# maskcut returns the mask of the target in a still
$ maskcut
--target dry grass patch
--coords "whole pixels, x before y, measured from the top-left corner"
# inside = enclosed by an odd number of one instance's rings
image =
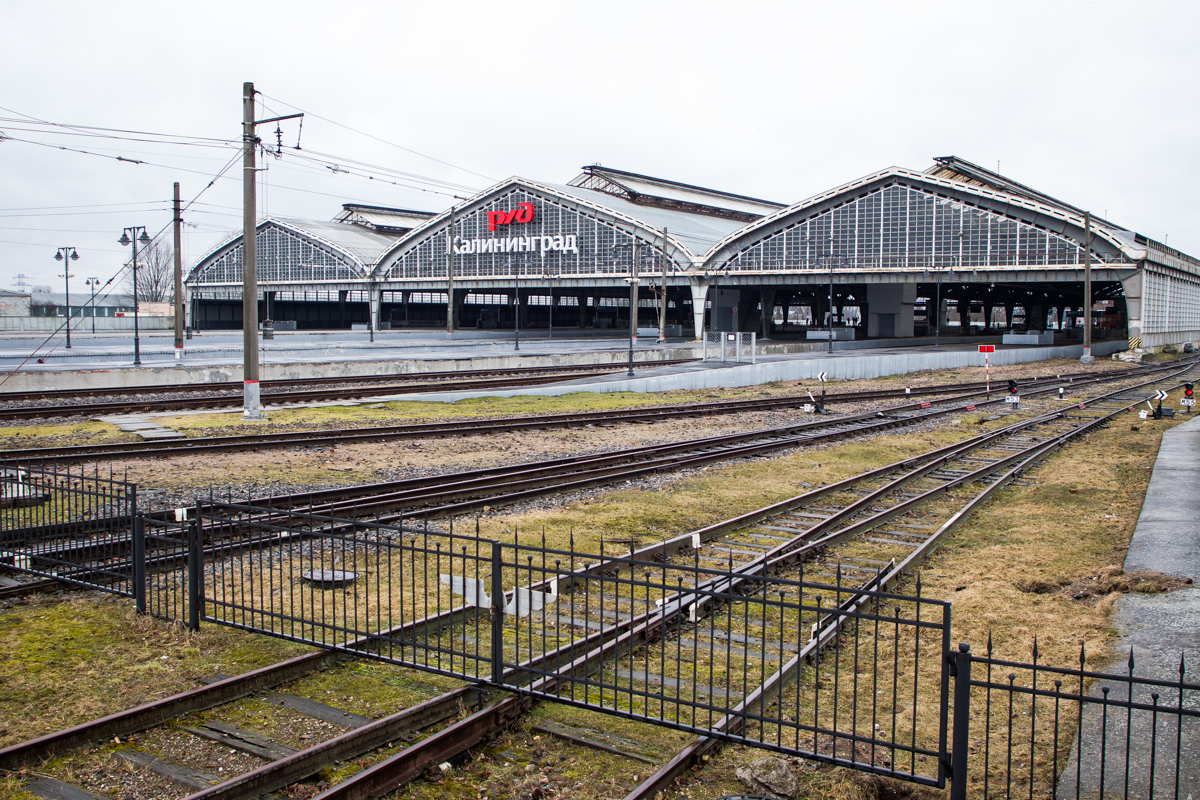
[[[87,592],[62,599],[41,596],[0,610],[0,746],[5,746],[195,687],[197,677],[219,671],[234,675],[309,651],[300,645],[211,625],[194,634],[181,627],[136,614],[131,600]]]
[[[564,507],[509,514],[485,515],[480,522],[480,535],[512,542],[514,529],[521,540],[533,544],[545,532],[548,547],[565,550],[574,536],[575,551],[597,553],[602,539],[634,540],[641,547],[801,494],[813,488],[847,478],[867,470],[958,441],[979,432],[974,426],[948,426],[921,433],[899,433],[831,446],[800,449],[787,455],[706,467],[655,490],[619,489],[567,503]]]
[[[96,421],[77,421],[64,424],[51,424],[36,422],[26,425],[16,425],[0,428],[0,450],[25,449],[41,446],[56,447],[89,444],[101,444],[138,440],[137,434],[122,432],[112,424]]]

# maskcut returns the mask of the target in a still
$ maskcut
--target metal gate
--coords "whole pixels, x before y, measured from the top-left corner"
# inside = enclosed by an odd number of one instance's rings
[[[698,549],[682,562],[668,563],[651,552],[600,554],[550,548],[540,541],[497,542],[416,524],[388,525],[226,504],[201,507],[192,525],[191,552],[205,555],[189,562],[203,620],[357,654],[655,724],[936,786],[943,785],[947,772],[949,604],[874,590],[871,574],[851,581],[844,573],[771,575],[758,568],[707,567]]]
[[[137,486],[95,469],[39,462],[27,463],[7,463],[0,467],[0,562],[11,569],[126,596],[133,596],[132,528],[137,506]]]

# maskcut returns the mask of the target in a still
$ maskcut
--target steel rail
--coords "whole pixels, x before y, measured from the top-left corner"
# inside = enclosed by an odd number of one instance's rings
[[[623,363],[608,370],[605,364],[581,364],[540,367],[524,367],[348,376],[335,376],[304,378],[262,380],[261,387],[267,389],[310,386],[314,384],[396,383],[437,380],[455,381],[464,378],[476,378],[499,375],[530,375],[549,372],[565,373],[576,372],[624,370],[627,366]],[[162,385],[147,385],[116,387],[95,387],[79,389],[58,389],[15,392],[0,392],[0,402],[23,401],[66,397],[115,396],[204,391],[241,391],[241,382],[226,381],[222,382],[203,382]],[[661,366],[693,362],[697,359],[664,359],[642,362],[646,366]]]
[[[472,737],[468,743],[449,729],[440,736],[384,762],[318,796],[325,800],[379,797],[420,774],[422,767],[462,751],[478,740],[482,728],[493,734],[501,726],[488,724],[487,715],[494,714],[504,707],[503,703],[489,708],[475,719],[464,720],[461,729]],[[635,635],[641,629],[643,638],[637,644],[649,643],[651,635],[648,625],[653,620],[660,635],[687,607],[696,617],[694,588],[664,599],[661,615],[651,610],[622,623],[614,624],[607,634],[616,637],[552,675],[539,679],[557,681],[580,671],[586,674],[590,661],[614,648],[632,650]],[[716,592],[729,593],[738,591],[740,584],[779,563],[779,558],[812,533],[806,531],[739,568],[736,576],[705,581]],[[967,443],[961,443],[897,463],[903,466],[935,456],[933,461],[904,479],[910,480],[940,466],[950,458],[985,446],[990,442],[1036,423],[1032,421],[1023,421],[1002,431],[978,435]],[[847,588],[851,595],[836,612],[838,618],[829,624],[792,660],[792,671],[816,650],[828,643],[840,626],[840,620],[867,600],[863,591],[882,587],[882,572],[858,589]],[[594,566],[577,570],[568,578],[559,579],[562,587],[572,583],[581,575],[639,556],[652,558],[665,552],[670,546],[685,547],[697,536],[707,539],[718,536],[724,526],[719,525],[643,548],[626,557],[604,560]],[[782,670],[756,690],[718,724],[732,732],[745,723],[746,718],[782,689],[786,672]],[[823,487],[804,496],[809,503],[815,495],[835,493],[841,487]],[[562,648],[537,659],[541,664],[560,661]],[[671,760],[676,769],[685,768],[691,754],[685,753]],[[539,694],[548,693],[552,687],[541,686],[529,688]],[[573,652],[580,648],[580,643],[573,642],[566,646]],[[848,484],[861,481],[865,475],[839,483]],[[584,637],[590,642],[606,632]],[[872,477],[888,468],[868,472]],[[898,482],[892,482],[889,491],[894,491]],[[527,662],[522,669],[536,669]],[[511,698],[504,703],[516,703],[518,698]]]
[[[1038,443],[1000,462],[993,462],[951,482],[955,487],[983,479],[1007,467],[1007,472],[989,482],[987,487],[967,502],[910,554],[880,577],[879,590],[884,591],[905,573],[909,572],[935,551],[943,537],[1018,475],[1071,440],[1095,429],[1114,417],[1131,410],[1140,403],[1140,399],[1126,407],[1098,417],[1080,426]],[[729,715],[718,722],[714,732],[738,730],[751,710],[778,695],[786,684],[794,679],[800,667],[836,635],[847,616],[844,612],[834,612],[835,619],[817,636]],[[719,736],[700,736],[625,796],[624,800],[650,800],[670,787],[677,778],[689,770],[705,763],[725,740]],[[890,508],[842,533],[832,534],[821,541],[775,559],[768,568],[785,565],[851,536],[877,526],[899,515]],[[907,510],[947,492],[952,486],[948,484],[901,504]],[[1088,400],[1089,405],[1161,381],[1150,381],[1134,387],[1129,387]],[[718,525],[740,527],[758,520],[753,511],[740,526],[734,519]],[[1060,411],[1033,419],[1038,424],[1062,417]],[[882,494],[894,491],[894,486],[865,497],[875,503]],[[1168,377],[1176,377],[1194,368],[1194,363]],[[867,767],[881,774],[891,774],[887,769]],[[944,766],[948,774],[950,764]]]
[[[1137,405],[1141,400],[1138,400],[1126,407],[1091,422],[1086,425],[1068,432],[1062,435],[1062,441],[1064,442],[1075,436],[1081,435],[1085,432],[1102,423],[1108,419],[1118,414],[1131,409]],[[1048,452],[1056,447],[1062,444],[1058,442],[1052,441],[1039,443],[1028,450],[1037,451],[1036,458],[1044,457]],[[887,578],[889,582],[897,576],[908,566],[915,561],[916,552],[902,564],[891,572]],[[1018,466],[1013,468],[1008,474],[1007,479],[1009,480],[1023,469],[1027,468],[1029,464],[1037,459],[1033,456],[1022,461]],[[1115,396],[1131,391],[1140,387],[1129,387],[1120,389],[1103,396],[1085,401],[1088,403],[1094,403],[1098,402],[1104,398]],[[984,495],[979,498],[977,502],[981,502],[997,490],[1006,480],[1002,479],[995,482],[986,489]],[[822,488],[802,497],[809,497],[810,495],[819,494],[824,495],[834,493],[840,488],[836,484],[829,487],[822,487]],[[650,553],[657,549],[663,549],[667,543],[660,543],[640,549],[637,553]],[[992,463],[976,471],[978,474],[987,474],[994,473],[997,468],[996,463]],[[723,524],[721,522],[716,526],[709,526],[704,535],[705,539],[719,534],[718,528]],[[958,443],[947,448],[942,448],[938,451],[933,452],[945,456],[942,452],[951,449],[964,450],[964,443]],[[979,440],[989,439],[994,439],[998,431],[974,437]],[[675,541],[681,544],[686,540],[691,539],[692,533],[687,535],[676,537]],[[1061,415],[1058,414],[1050,414],[1033,419],[1036,421],[1050,419]],[[897,464],[909,464],[916,460],[922,459],[924,456],[918,456],[901,462],[897,462]],[[0,757],[4,757],[13,748],[9,748],[0,752]],[[865,476],[856,476],[856,479],[849,479],[840,483],[844,484],[857,479],[860,480]],[[1019,424],[1019,427],[1025,427],[1032,422],[1030,420]],[[879,473],[889,468],[879,468],[881,469],[871,471],[871,473]],[[943,526],[943,531],[939,531],[939,537],[944,530],[948,529],[950,522]],[[965,510],[957,515],[955,521],[965,515]],[[932,539],[927,546],[932,546],[936,543],[936,539]],[[1148,385],[1159,381],[1151,381],[1140,385]],[[966,478],[956,482],[961,483],[968,482]],[[324,655],[329,655],[329,653],[313,654],[317,656]],[[780,548],[775,548],[776,551],[788,545],[781,545]],[[421,621],[416,621],[413,625],[421,624]],[[672,763],[679,761],[678,756]],[[158,704],[160,704],[168,701],[158,701]],[[1016,460],[1016,456],[1008,461]],[[231,681],[235,681],[239,679],[228,679]],[[579,647],[575,643],[572,647]],[[777,560],[770,563],[779,563]],[[747,698],[748,703],[752,698]],[[647,618],[652,614],[646,614]],[[215,687],[222,684],[214,684]],[[229,682],[222,682],[223,685]],[[597,569],[602,565],[597,565]],[[305,659],[311,657],[301,657]],[[1018,426],[1009,426],[1013,428]],[[933,454],[924,454],[927,456]],[[1010,433],[1012,431],[1005,431]],[[102,736],[99,738],[106,738]]]
[[[299,751],[293,754],[189,795],[185,800],[251,800],[284,788],[335,764],[354,758],[399,739],[405,734],[440,722],[453,715],[463,713],[469,707],[481,706],[481,691],[478,686],[468,685],[441,695],[411,708],[403,710]]]
[[[305,513],[340,514],[379,513],[393,508],[425,504],[424,516],[450,516],[478,509],[484,505],[502,505],[538,497],[553,491],[575,491],[642,476],[738,458],[905,425],[954,412],[1002,402],[999,398],[983,402],[922,412],[930,403],[916,403],[894,408],[889,411],[919,411],[914,416],[898,418],[886,417],[880,412],[870,412],[776,428],[633,449],[582,459],[559,459],[403,481],[303,493],[251,500],[247,503],[283,516],[292,508],[306,506]],[[380,517],[375,522],[389,523],[413,518],[411,513]],[[805,433],[816,429],[849,425],[855,427],[823,433]],[[938,405],[969,399],[973,394],[937,400]],[[1053,387],[1028,392],[1027,396],[1053,392]],[[1090,379],[1087,384],[1117,379],[1122,376]],[[627,466],[634,459],[645,459],[635,466]]]
[[[190,397],[160,400],[134,399],[119,402],[0,408],[0,420],[9,420],[125,413],[232,407],[241,405],[243,399],[233,394],[204,397]],[[424,393],[543,385],[575,379],[580,375],[550,375],[518,378],[507,378],[436,384],[414,384],[404,387],[403,393]],[[281,392],[265,392],[261,395],[267,404],[274,405],[396,394],[396,387],[361,387],[356,389],[333,389]],[[613,374],[614,368],[583,373],[583,378]]]
[[[955,406],[975,395],[961,395],[935,401],[948,407],[923,411],[928,402],[890,408],[887,412],[916,411],[913,416],[893,417],[883,412],[869,412],[796,425],[627,450],[583,459],[559,459],[487,471],[459,473],[407,482],[356,487],[353,496],[347,496],[343,488],[248,503],[281,510],[284,502],[294,506],[305,502],[314,503],[313,513],[360,513],[421,504],[426,507],[419,512],[427,516],[445,516],[473,511],[484,505],[503,505],[536,497],[551,491],[573,491],[665,471],[672,471],[719,461],[751,457],[778,450],[912,424],[936,417],[1005,402],[1002,397]],[[823,433],[810,431],[846,425],[853,427]],[[1054,391],[1052,387],[1026,393],[1031,396]],[[408,514],[379,520],[388,521],[413,516]],[[496,491],[500,479],[504,479],[503,494]],[[636,459],[646,459],[633,466],[623,466]],[[426,491],[426,487],[437,487],[437,491]]]
[[[214,707],[296,679],[344,659],[345,655],[336,651],[318,651],[141,705],[0,749],[0,769],[12,771],[24,765],[37,763],[67,750],[158,726],[181,715]]]
[[[668,419],[791,408],[813,402],[807,394],[782,397],[645,407],[621,410],[457,421],[442,423],[422,423],[324,431],[305,431],[262,434],[188,438],[175,440],[126,442],[46,448],[0,450],[0,457],[7,460],[102,460],[125,457],[159,457],[282,447],[306,447],[399,439],[486,434],[550,428],[642,422],[650,423]],[[828,394],[823,401],[827,404],[921,396],[925,397],[964,391],[971,391],[973,396],[988,395],[982,382],[916,388]],[[1027,389],[1049,384],[1060,385],[1065,378],[1045,378],[1024,382]],[[1071,377],[1073,381],[1105,373],[1080,373]],[[1121,373],[1125,377],[1134,377],[1137,370]]]

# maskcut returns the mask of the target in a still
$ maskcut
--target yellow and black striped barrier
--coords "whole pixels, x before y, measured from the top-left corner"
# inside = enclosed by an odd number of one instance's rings
[[[1141,337],[1130,337],[1128,341],[1130,350],[1140,349],[1142,345],[1142,341]]]

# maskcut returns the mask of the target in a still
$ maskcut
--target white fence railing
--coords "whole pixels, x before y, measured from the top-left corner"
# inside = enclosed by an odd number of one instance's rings
[[[63,326],[64,317],[0,316],[0,332],[52,332]],[[95,331],[100,332],[125,331],[132,332],[134,328],[134,320],[132,314],[122,317],[95,317]],[[139,329],[143,331],[174,329],[174,316],[147,316],[139,316]],[[72,321],[72,334],[90,334],[92,330],[92,317],[75,317]]]

